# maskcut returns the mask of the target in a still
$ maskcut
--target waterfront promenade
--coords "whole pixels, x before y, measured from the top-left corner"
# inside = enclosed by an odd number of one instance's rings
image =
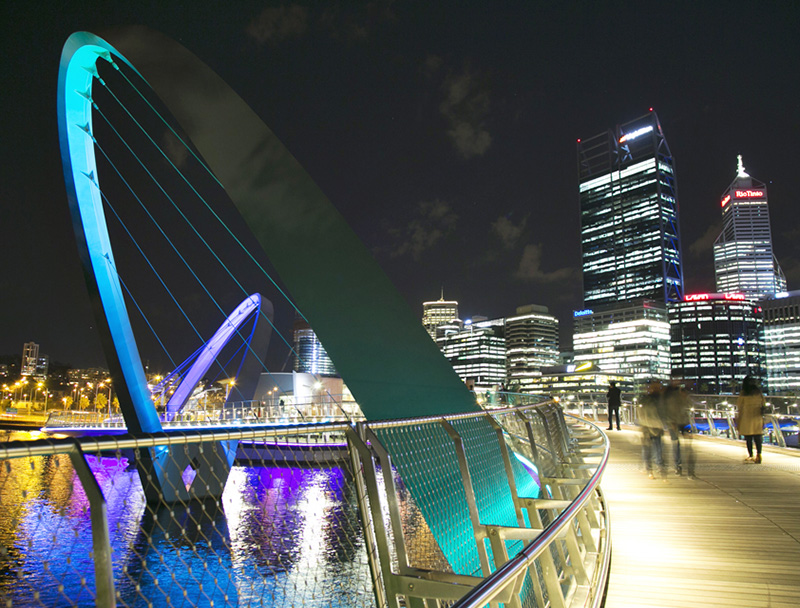
[[[605,608],[665,607],[797,607],[800,602],[800,452],[764,447],[764,465],[742,464],[746,453],[743,442],[701,438],[693,441],[697,462],[695,479],[676,476],[671,469],[666,481],[649,479],[641,470],[640,449],[637,431],[609,432],[612,447],[610,462],[601,483],[611,512],[612,562]],[[665,443],[665,457],[672,462],[668,439]]]

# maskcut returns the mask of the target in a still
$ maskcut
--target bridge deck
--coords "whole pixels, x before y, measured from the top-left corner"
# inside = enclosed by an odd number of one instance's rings
[[[744,444],[703,438],[692,441],[697,459],[696,479],[677,477],[671,469],[666,481],[649,479],[642,471],[637,432],[609,432],[612,446],[611,459],[601,484],[611,509],[612,557],[610,579],[605,607],[609,608],[702,606],[707,608],[737,606],[779,608],[800,606],[800,455],[764,447],[764,464],[742,464],[746,453]],[[666,462],[672,462],[669,440],[664,445]]]

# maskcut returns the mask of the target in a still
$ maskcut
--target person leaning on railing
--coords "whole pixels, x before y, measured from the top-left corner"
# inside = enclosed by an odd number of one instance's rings
[[[763,413],[766,407],[764,396],[756,379],[749,375],[744,378],[741,391],[737,401],[737,413],[735,422],[738,433],[745,437],[748,455],[744,462],[760,464],[762,460],[762,439],[764,423]],[[754,441],[756,446],[756,456],[753,458],[753,445]]]

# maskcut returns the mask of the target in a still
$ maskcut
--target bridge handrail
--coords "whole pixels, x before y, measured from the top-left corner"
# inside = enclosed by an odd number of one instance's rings
[[[408,567],[399,577],[418,586],[412,597],[437,597],[439,601],[459,601],[458,606],[478,606],[479,598],[492,597],[511,606],[518,606],[523,573],[539,576],[532,564],[537,561],[543,574],[526,591],[551,597],[551,606],[595,606],[608,572],[609,526],[607,510],[598,484],[608,460],[608,440],[595,425],[571,416],[565,419],[556,405],[550,402],[444,416],[361,423],[361,427],[377,430],[409,425],[415,429],[445,422],[455,432],[462,432],[477,420],[488,421],[501,437],[516,441],[524,438],[515,422],[521,420],[531,438],[536,434],[531,457],[538,465],[541,488],[549,488],[537,498],[517,497],[515,504],[518,518],[527,513],[529,526],[507,527],[480,523],[485,533],[491,535],[493,530],[511,540],[518,539],[530,544],[510,560],[495,549],[493,558],[498,567],[494,574],[458,575],[451,572],[430,572]],[[119,453],[125,450],[237,440],[260,440],[297,436],[353,436],[356,428],[350,424],[307,424],[205,430],[192,428],[181,432],[20,441],[0,443],[0,459],[69,454],[90,502],[98,606],[113,606],[114,586],[105,500],[86,464],[84,454]],[[514,478],[506,456],[506,474],[511,485]],[[379,569],[373,569],[373,582],[379,583],[382,575]],[[350,441],[351,459],[356,450]],[[364,526],[365,539],[369,534],[368,526]],[[474,587],[476,591],[458,599]],[[354,466],[356,477],[363,474]],[[588,463],[585,458],[598,459]]]
[[[601,462],[597,465],[597,469],[571,505],[562,511],[540,536],[513,558],[471,590],[460,600],[454,604],[452,608],[479,608],[495,600],[508,586],[512,584],[533,565],[534,561],[538,558],[575,518],[595,494],[599,494],[604,504],[600,483],[609,459],[609,442],[607,437],[597,428],[603,438],[604,451]],[[605,551],[603,558],[603,562],[598,570],[602,577],[593,587],[597,592],[603,589],[610,562],[610,551]],[[602,593],[594,593],[590,606],[599,606],[602,599]],[[606,538],[610,538],[610,518],[606,518],[605,523]],[[579,421],[577,417],[566,414]]]
[[[354,468],[361,473],[359,503],[374,550],[370,552],[374,580],[379,587],[378,606],[395,606],[400,595],[407,597],[405,603],[455,601],[454,606],[474,608],[495,601],[519,607],[523,575],[530,574],[528,581],[536,578],[526,592],[549,597],[551,606],[598,606],[604,589],[610,558],[609,518],[599,484],[608,461],[609,440],[596,425],[574,416],[569,416],[571,429],[581,426],[589,433],[569,432],[560,407],[550,401],[524,406],[493,409],[484,412],[361,423],[359,434],[349,431]],[[394,466],[376,431],[408,426],[418,430],[427,425],[445,425],[460,452],[460,467],[476,541],[481,546],[481,533],[510,540],[522,539],[529,544],[509,561],[501,545],[492,544],[496,570],[490,574],[484,570],[484,577],[418,568],[406,562],[406,548],[397,514],[391,515],[388,522],[381,523],[380,504],[389,505],[389,514],[396,499],[392,478],[383,472],[383,484],[378,483],[377,462],[382,472]],[[502,416],[520,415],[529,426],[535,416],[546,436],[542,445],[532,447],[535,459],[537,448],[557,461],[555,472],[547,471],[537,462],[543,498],[527,499],[518,495],[515,500],[516,508],[527,513],[530,526],[513,527],[484,524],[475,508],[474,486],[454,423],[482,417],[495,422],[495,428],[502,428]],[[507,462],[506,473],[513,488],[513,475]],[[552,413],[558,411],[562,428],[553,428],[559,423]],[[536,560],[543,560],[540,570],[532,569]],[[598,458],[599,462],[587,463],[585,458]],[[565,592],[561,584],[565,579],[568,585]],[[584,474],[590,469],[594,470],[587,478]],[[433,456],[437,451],[426,448]]]

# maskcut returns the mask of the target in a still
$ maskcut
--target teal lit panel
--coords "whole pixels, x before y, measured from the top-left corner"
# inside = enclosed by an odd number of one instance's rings
[[[424,517],[443,553],[455,573],[481,577],[481,569],[458,464],[458,459],[453,441],[441,425],[435,423],[415,426],[392,427],[375,431],[381,442],[391,454],[393,463]]]
[[[461,477],[457,454],[453,440],[439,423],[391,428],[376,430],[380,440],[392,456],[393,463],[422,513],[443,553],[456,573],[481,576],[480,562]],[[481,524],[517,527],[518,522],[495,431],[485,418],[473,418],[452,422],[463,441]],[[538,487],[530,474],[521,463],[512,457],[512,466],[521,496],[538,497]],[[506,548],[511,558],[523,548],[522,541],[508,541]],[[491,564],[493,560],[491,548],[486,540],[485,547]]]
[[[178,121],[230,197],[273,265],[293,300],[312,327],[369,420],[476,411],[474,398],[432,341],[415,314],[347,223],[289,151],[239,96],[205,64],[179,44],[148,28],[134,27],[110,33],[106,38],[135,66]]]

